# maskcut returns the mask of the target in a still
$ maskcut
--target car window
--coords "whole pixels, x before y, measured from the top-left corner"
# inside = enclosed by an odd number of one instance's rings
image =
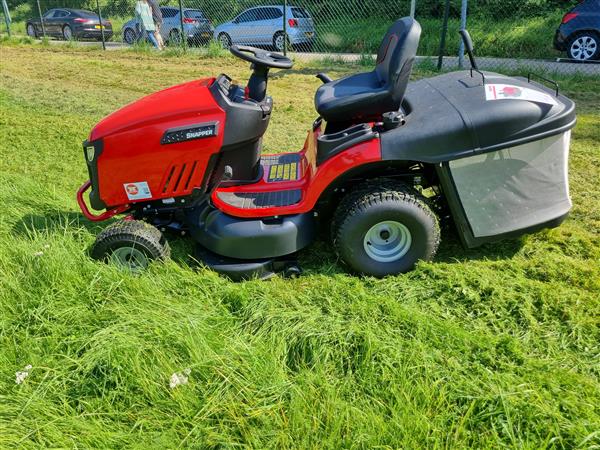
[[[198,10],[188,10],[184,11],[184,16],[189,18],[202,19],[204,18],[202,11]]]
[[[303,8],[296,7],[292,7],[291,9],[293,17],[298,18],[309,18],[311,17],[307,11]]]
[[[173,8],[161,8],[161,11],[163,18],[170,18],[174,17],[178,14],[178,10]]]
[[[63,18],[68,16],[70,14],[66,11],[62,10],[56,10],[55,15],[54,13],[54,18]]]
[[[280,18],[283,16],[283,12],[278,8],[264,8],[266,17],[266,19],[271,20]]]
[[[238,23],[247,22],[253,21],[256,20],[256,13],[255,9],[251,9],[246,11],[239,15],[236,19]]]
[[[43,16],[44,19],[49,19],[53,17],[54,17],[55,10],[52,9],[52,10],[47,11]]]

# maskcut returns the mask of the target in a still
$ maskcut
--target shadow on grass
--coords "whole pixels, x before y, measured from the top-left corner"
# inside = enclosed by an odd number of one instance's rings
[[[102,223],[89,221],[81,213],[60,211],[56,211],[45,214],[27,214],[12,226],[12,232],[14,236],[30,238],[37,233],[59,234],[64,236],[66,231],[71,230],[75,233],[82,230],[89,235],[94,237],[110,224],[115,222],[119,219],[112,219]],[[467,249],[463,247],[455,230],[450,225],[445,225],[442,230],[442,240],[437,255],[432,262],[449,263],[458,263],[473,260],[500,260],[512,258],[521,248],[523,244],[522,239],[507,240],[496,243],[487,244],[474,249]],[[301,264],[306,271],[323,275],[333,275],[347,272],[340,262],[339,263],[331,244],[322,232],[318,239],[307,248],[299,252],[299,259]],[[178,264],[196,268],[200,266],[195,259],[194,240],[167,232],[165,234],[171,248],[171,258]],[[91,250],[91,244],[87,250]]]

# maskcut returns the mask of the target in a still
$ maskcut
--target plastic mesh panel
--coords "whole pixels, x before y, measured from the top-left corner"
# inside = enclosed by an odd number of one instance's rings
[[[570,138],[570,132],[503,150],[461,159],[450,162],[450,170],[461,202],[475,237],[492,236],[525,228],[549,221],[566,214],[571,208],[568,183],[568,154]]]

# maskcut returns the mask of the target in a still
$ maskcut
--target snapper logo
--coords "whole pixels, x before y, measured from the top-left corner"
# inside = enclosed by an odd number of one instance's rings
[[[125,186],[125,190],[126,189],[128,195],[132,195],[134,196],[138,194],[139,192],[139,191],[138,187],[134,184],[129,184]]]
[[[498,93],[501,95],[505,97],[519,97],[523,94],[520,88],[513,86],[506,86]]]

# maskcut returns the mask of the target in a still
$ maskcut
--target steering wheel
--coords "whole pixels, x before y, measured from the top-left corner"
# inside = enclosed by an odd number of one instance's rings
[[[293,65],[293,61],[289,58],[279,53],[262,50],[254,47],[233,45],[230,48],[230,52],[234,55],[242,59],[252,63],[258,66],[283,69],[290,69]]]

